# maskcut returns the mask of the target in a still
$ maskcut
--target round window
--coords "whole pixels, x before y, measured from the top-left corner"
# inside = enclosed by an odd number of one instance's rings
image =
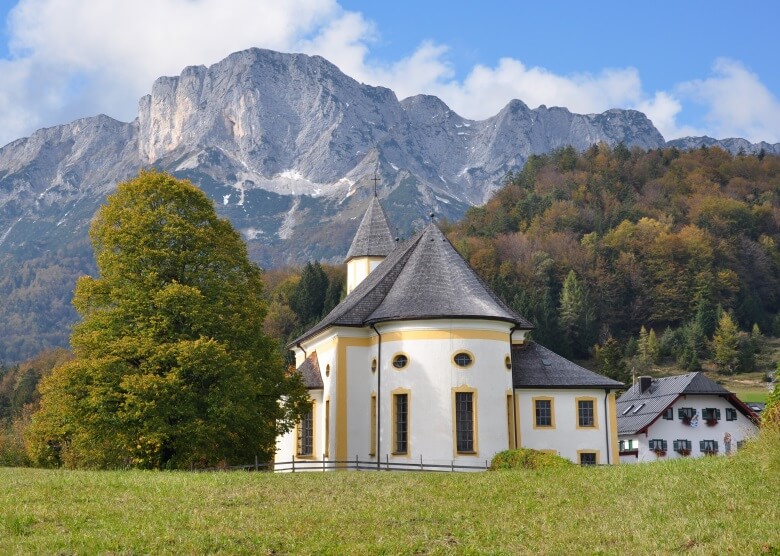
[[[394,356],[392,362],[393,366],[397,369],[401,369],[407,366],[408,362],[408,357],[404,354],[399,354]]]
[[[377,371],[377,360],[374,358],[371,363],[371,369],[372,373]]]
[[[511,370],[512,366],[511,362],[511,358],[508,356],[506,356],[505,359],[505,365],[507,370]]]
[[[469,353],[465,352],[458,352],[454,357],[454,361],[458,366],[463,367],[467,367],[471,365],[473,361],[472,357]]]

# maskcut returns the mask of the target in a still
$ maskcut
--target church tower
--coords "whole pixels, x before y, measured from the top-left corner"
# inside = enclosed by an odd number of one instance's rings
[[[396,247],[387,222],[386,216],[380,204],[376,195],[374,195],[362,220],[347,255],[345,262],[347,266],[347,294],[351,293],[358,284],[363,281],[390,252]]]

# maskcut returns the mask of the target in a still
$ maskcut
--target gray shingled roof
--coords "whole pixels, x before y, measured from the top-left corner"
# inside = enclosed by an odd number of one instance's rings
[[[640,392],[640,382],[638,381],[617,400],[617,408],[618,434],[635,434],[654,422],[665,409],[675,402],[680,395],[718,395],[726,397],[733,405],[751,419],[755,417],[751,410],[737,399],[735,395],[709,378],[701,372],[680,375],[653,379],[649,388],[644,392]],[[634,410],[644,403],[638,412]],[[625,415],[623,413],[631,407]]]
[[[367,256],[386,256],[393,251],[396,245],[387,222],[386,216],[376,196],[371,199],[367,210],[358,228],[345,260],[346,263],[353,258]]]
[[[513,387],[518,388],[567,388],[588,387],[610,389],[622,388],[624,384],[593,372],[570,361],[535,342],[526,342],[525,344],[512,346],[512,369]]]
[[[323,389],[324,385],[322,379],[316,351],[313,351],[296,370],[301,374],[304,385],[307,389]]]
[[[532,329],[533,325],[503,303],[469,266],[435,224],[431,223],[421,232],[393,252],[335,308],[319,323],[289,345],[294,345],[319,333],[332,326],[364,326],[385,321],[448,318],[470,318],[500,320],[512,323],[522,329]]]

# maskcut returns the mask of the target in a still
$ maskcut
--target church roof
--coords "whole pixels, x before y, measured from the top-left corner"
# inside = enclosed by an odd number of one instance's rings
[[[617,400],[618,424],[618,434],[633,434],[643,430],[653,423],[658,417],[682,395],[713,395],[725,397],[739,410],[751,419],[755,418],[755,414],[731,392],[709,378],[701,371],[688,374],[652,379],[644,392],[641,388],[641,380],[637,382]]]
[[[336,307],[319,323],[296,340],[291,345],[310,338],[332,326],[348,326],[359,327],[387,321],[451,318],[470,318],[507,321],[522,329],[532,329],[533,325],[502,302],[459,254],[435,224],[431,223],[405,244],[396,249],[384,260]]]
[[[316,351],[313,351],[296,370],[301,374],[304,385],[307,389],[323,389],[324,385],[322,379]]]
[[[371,199],[368,208],[360,224],[346,257],[345,263],[356,257],[373,256],[387,256],[396,246],[387,222],[386,216],[376,196]]]
[[[570,361],[535,342],[527,342],[524,344],[512,346],[512,369],[513,387],[518,388],[573,388],[588,387],[602,389],[613,389],[622,388],[624,384],[593,372]]]

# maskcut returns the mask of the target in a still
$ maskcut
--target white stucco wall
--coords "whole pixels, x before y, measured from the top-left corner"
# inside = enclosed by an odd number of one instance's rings
[[[384,259],[384,257],[357,257],[350,260],[347,264],[347,295],[374,270]]]
[[[628,463],[655,461],[659,459],[671,459],[684,456],[674,451],[674,440],[691,440],[691,453],[689,457],[699,457],[704,455],[700,449],[700,440],[714,440],[718,442],[718,455],[725,455],[724,434],[730,431],[732,438],[732,452],[736,451],[737,442],[754,436],[759,428],[737,409],[737,419],[733,421],[726,421],[726,408],[734,408],[727,399],[719,396],[690,395],[677,400],[673,405],[673,420],[665,420],[660,416],[649,428],[647,434],[629,435],[620,435],[618,440],[635,440],[638,445],[638,456],[621,456],[621,461]],[[691,407],[697,409],[698,426],[692,427],[683,423],[678,416],[679,407]],[[701,416],[704,408],[720,408],[721,418],[715,426],[708,426]],[[654,439],[667,440],[667,451],[665,456],[658,456],[649,449],[649,442]]]
[[[607,395],[606,390],[590,389],[523,389],[516,391],[520,428],[520,442],[522,447],[554,451],[559,455],[579,464],[579,451],[594,451],[598,453],[597,460],[598,464],[616,463],[613,458],[611,440],[607,439],[608,421],[608,413],[605,409],[605,399]],[[554,399],[554,428],[535,428],[534,397],[549,397]],[[595,405],[597,428],[577,428],[577,398],[595,398]]]

